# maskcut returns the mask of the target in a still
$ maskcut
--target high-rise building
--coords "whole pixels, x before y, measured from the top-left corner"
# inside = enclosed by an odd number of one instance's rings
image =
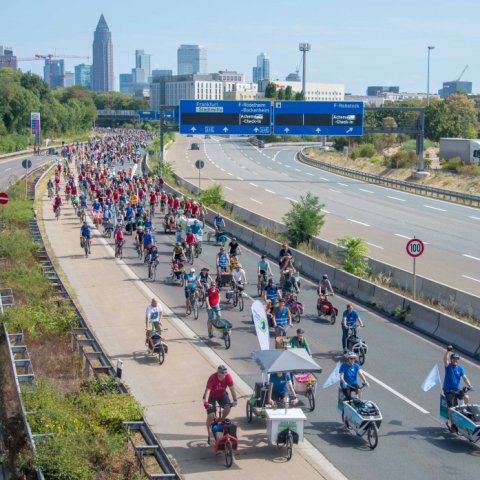
[[[367,87],[367,96],[378,96],[378,95],[386,92],[387,93],[399,93],[399,87],[395,86],[371,86]]]
[[[263,80],[270,80],[270,60],[266,53],[262,53],[257,56],[257,63],[256,67],[253,67],[253,83],[257,83]]]
[[[70,87],[74,85],[75,85],[75,76],[74,72],[68,71],[66,71],[64,75],[64,87]]]
[[[110,31],[102,13],[96,29],[94,33],[93,50],[93,70],[92,91],[114,91],[114,85],[113,51],[113,45]]]
[[[0,45],[0,68],[10,68],[14,71],[16,71],[18,67],[17,57],[13,55],[13,51],[12,47],[4,46]]]
[[[62,77],[65,73],[64,64],[64,59],[52,59],[46,58],[44,68],[44,80],[50,85],[50,64],[51,62],[52,80],[52,89],[62,86]]]
[[[151,55],[149,54],[145,54],[144,50],[137,50],[135,51],[136,63],[136,69],[143,69],[145,72],[145,80],[146,82],[148,78],[151,74]]]
[[[152,77],[163,76],[171,76],[173,75],[173,71],[172,70],[160,69],[155,69],[157,70],[152,70]]]
[[[92,65],[81,64],[74,67],[75,75],[75,85],[82,85],[92,91]]]
[[[177,51],[177,75],[187,75],[199,73],[200,74],[207,74],[207,49],[200,45],[181,45]]]
[[[300,82],[301,80],[300,76],[297,70],[295,73],[291,73],[286,77],[286,81],[295,82]]]
[[[472,93],[472,82],[466,81],[451,81],[447,82],[443,82],[443,87],[439,93],[442,98],[452,95],[458,90],[460,90],[470,94]]]

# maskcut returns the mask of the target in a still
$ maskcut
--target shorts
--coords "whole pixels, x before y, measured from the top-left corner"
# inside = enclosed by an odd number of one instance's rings
[[[286,397],[286,390],[282,392],[278,392],[272,391],[271,397],[274,402],[278,402]]]
[[[447,403],[448,408],[450,408],[454,407],[458,405],[458,400],[463,398],[465,394],[465,392],[461,389],[454,391],[450,391],[444,392]]]
[[[143,246],[145,247],[144,248],[148,249],[152,249],[153,248],[153,244],[147,244]]]
[[[215,305],[211,305],[211,310],[207,310],[208,318],[209,320],[213,320],[214,316],[214,311],[219,313],[221,312],[219,303]]]
[[[193,295],[196,290],[196,288],[190,288],[186,287],[185,290],[185,297],[186,299],[191,298],[189,297]]]
[[[159,321],[153,321],[155,322],[150,322],[150,330],[161,331],[161,327],[159,323]]]
[[[207,409],[207,414],[216,413],[216,404],[218,403],[219,406],[229,406],[231,402],[229,398],[228,393],[225,392],[223,396],[217,397],[209,397],[207,403],[211,404],[212,406]]]
[[[343,393],[347,401],[348,401],[352,400],[351,393],[354,392],[358,393],[360,390],[360,386],[357,384],[353,385],[348,385],[345,387],[342,386]]]
[[[217,272],[221,272],[227,270],[228,266],[229,265],[220,265],[218,266],[217,267]]]
[[[267,275],[267,272],[263,270],[260,270],[260,272],[259,276],[263,275]]]

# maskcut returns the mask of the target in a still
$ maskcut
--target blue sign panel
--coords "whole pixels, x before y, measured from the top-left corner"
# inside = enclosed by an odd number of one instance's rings
[[[363,123],[364,107],[363,102],[343,101],[314,102],[310,101],[274,101],[274,135],[345,135],[359,136],[363,135]]]
[[[241,135],[269,135],[271,131],[270,119],[271,115],[271,101],[219,101],[197,100],[180,100],[180,134],[200,133],[224,135],[226,134]]]
[[[160,115],[160,111],[148,111],[141,110],[137,111],[138,115],[143,116],[153,116]]]

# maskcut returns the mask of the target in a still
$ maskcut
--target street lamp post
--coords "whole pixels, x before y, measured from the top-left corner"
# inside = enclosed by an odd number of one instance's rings
[[[305,96],[306,90],[306,52],[310,51],[312,49],[311,48],[310,44],[306,43],[302,43],[300,44],[299,45],[299,50],[304,53],[303,54],[303,71],[302,86],[302,90]]]
[[[428,64],[427,83],[427,106],[429,106],[429,79],[430,61],[430,51],[434,49],[436,47],[432,46],[428,46]]]

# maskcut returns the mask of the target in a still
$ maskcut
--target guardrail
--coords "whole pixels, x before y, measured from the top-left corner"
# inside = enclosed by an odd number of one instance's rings
[[[441,197],[445,200],[467,203],[469,200],[471,206],[475,206],[474,201],[479,208],[480,206],[480,195],[467,194],[440,188],[421,185],[411,182],[404,181],[351,169],[335,165],[312,158],[304,154],[305,147],[298,155],[301,161],[312,166],[314,166],[343,175],[392,188],[408,191],[420,195]]]

